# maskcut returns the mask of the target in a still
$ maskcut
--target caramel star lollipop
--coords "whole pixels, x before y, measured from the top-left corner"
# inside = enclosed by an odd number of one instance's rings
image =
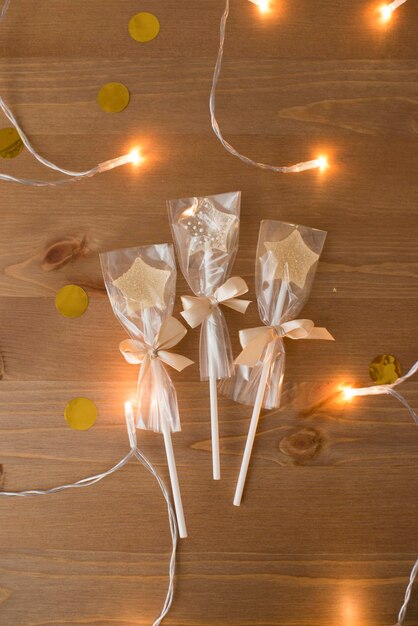
[[[245,485],[252,452],[262,408],[279,408],[285,369],[285,351],[284,338],[297,339],[314,339],[331,340],[332,336],[325,328],[317,329],[311,320],[298,320],[293,318],[302,308],[308,297],[313,276],[326,236],[325,232],[307,227],[277,221],[263,220],[260,226],[260,230],[256,261],[256,279],[257,293],[260,315],[264,325],[260,328],[246,330],[240,332],[243,351],[235,362],[240,366],[251,368],[249,374],[244,370],[237,370],[236,378],[227,395],[254,406],[252,414],[234,498],[234,505],[240,506]],[[292,281],[295,289],[289,288]],[[312,249],[305,241],[311,242]],[[294,334],[292,328],[299,330]]]
[[[313,252],[305,243],[299,231],[294,229],[291,234],[281,241],[273,242],[265,242],[265,246],[267,250],[273,257],[274,271],[274,278],[278,279],[282,279],[286,277],[289,282],[292,282],[302,289],[305,284],[307,276],[311,268],[319,260],[319,255]]]
[[[113,285],[117,287],[122,292],[129,302],[130,307],[135,310],[139,308],[146,309],[153,307],[164,308],[164,293],[166,284],[170,276],[170,271],[158,269],[151,266],[144,262],[141,257],[137,257],[129,270],[113,281]]]
[[[211,248],[226,252],[228,251],[228,239],[230,231],[237,219],[235,216],[217,209],[208,198],[195,199],[195,204],[185,211],[179,222],[182,227],[189,231],[190,236],[195,240],[193,243],[193,252],[204,251],[208,248]]]

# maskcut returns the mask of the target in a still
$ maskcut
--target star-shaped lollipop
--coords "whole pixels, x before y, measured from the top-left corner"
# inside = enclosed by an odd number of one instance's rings
[[[170,271],[156,268],[149,265],[143,261],[141,257],[137,257],[129,270],[113,281],[113,285],[117,287],[124,295],[128,301],[130,307],[134,310],[141,309],[147,309],[155,306],[160,309],[164,308],[164,297],[165,287],[170,275]]]
[[[179,224],[184,228],[189,231],[189,235],[194,239],[193,246],[193,251],[206,250],[211,248],[226,252],[228,251],[228,239],[230,231],[237,219],[237,217],[228,213],[218,210],[208,198],[195,198],[195,203],[190,208],[185,210],[182,217],[179,220]]]
[[[254,406],[234,498],[234,505],[240,506],[253,447],[262,408],[279,408],[285,368],[285,354],[284,337],[294,340],[305,339],[332,340],[330,333],[324,328],[317,328],[312,320],[292,319],[299,312],[308,298],[313,277],[326,236],[326,232],[288,223],[265,220],[261,224],[256,258],[257,280],[257,293],[260,315],[264,325],[258,328],[247,329],[240,332],[240,338],[243,349],[235,362],[239,366],[232,385],[225,387],[228,396]],[[289,287],[291,282],[299,288],[294,290]],[[304,242],[304,238],[311,243],[312,248]],[[249,373],[241,367],[250,368]]]
[[[293,230],[291,234],[281,241],[271,242],[265,242],[265,247],[270,255],[272,255],[272,262],[274,278],[279,279],[287,278],[288,281],[294,283],[303,290],[308,274],[311,268],[319,259],[319,255],[315,253],[307,246],[298,230]]]

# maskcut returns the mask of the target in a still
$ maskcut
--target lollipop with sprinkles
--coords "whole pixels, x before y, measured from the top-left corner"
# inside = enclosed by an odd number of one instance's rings
[[[212,203],[209,198],[192,198],[193,205],[185,211],[183,216],[179,220],[179,224],[188,231],[192,241],[191,243],[193,252],[204,251],[213,249],[225,252],[228,252],[228,238],[233,227],[238,217],[219,210]]]
[[[244,313],[250,302],[237,298],[249,291],[245,281],[239,277],[229,278],[238,247],[240,204],[240,191],[208,197],[195,197],[168,202],[169,216],[180,265],[184,276],[195,296],[182,296],[183,309],[182,315],[193,329],[201,324],[200,345],[200,370],[201,380],[209,380],[213,477],[216,480],[220,479],[220,460],[217,392],[217,381],[230,377],[234,371],[232,352],[227,325],[220,304]]]

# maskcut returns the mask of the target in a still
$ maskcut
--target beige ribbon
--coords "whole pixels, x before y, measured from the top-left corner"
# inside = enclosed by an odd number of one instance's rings
[[[238,297],[248,292],[248,287],[245,281],[239,277],[232,277],[226,281],[223,285],[216,289],[212,297],[200,296],[182,296],[181,298],[184,309],[181,314],[188,324],[193,328],[199,326],[210,314],[213,307],[221,304],[237,311],[243,314],[245,313],[251,301],[238,299]]]
[[[151,358],[156,358],[180,372],[194,362],[187,357],[174,353],[168,352],[168,349],[179,343],[187,333],[187,329],[174,317],[169,317],[164,321],[156,338],[153,346],[149,346],[144,342],[140,340],[130,339],[125,340],[120,343],[119,348],[126,361],[131,364],[141,364],[147,355]]]
[[[333,337],[326,328],[321,328],[315,327],[313,321],[300,319],[286,322],[276,327],[266,327],[266,326],[243,330],[239,331],[240,342],[243,348],[241,352],[234,362],[239,365],[254,367],[261,358],[264,350],[268,344],[280,338],[287,337],[293,340],[308,339],[323,340],[334,341]]]

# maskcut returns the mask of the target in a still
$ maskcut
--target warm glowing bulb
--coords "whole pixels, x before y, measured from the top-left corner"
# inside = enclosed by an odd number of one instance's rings
[[[406,2],[408,0],[391,0],[393,1],[389,3],[391,4],[382,5],[379,10],[381,17],[382,21],[384,22],[388,22],[392,17],[393,12]]]
[[[329,163],[327,157],[325,156],[321,156],[317,158],[318,164],[318,168],[322,171],[323,171],[329,167]]]
[[[381,17],[384,22],[388,22],[391,19],[393,11],[391,7],[388,5],[383,5],[379,10]]]
[[[130,160],[133,165],[138,165],[142,162],[143,158],[140,153],[138,149],[133,149],[129,154]]]
[[[261,12],[264,13],[268,11],[270,7],[269,4],[269,0],[261,0],[259,3],[259,7]]]
[[[288,171],[297,172],[303,172],[308,170],[317,169],[323,171],[329,167],[328,160],[326,156],[322,155],[315,159],[297,164],[288,168]]]
[[[133,149],[129,153],[111,160],[101,163],[95,168],[94,173],[99,173],[107,171],[130,163],[135,165],[139,165],[143,161],[143,157],[138,149]]]
[[[264,13],[268,11],[270,7],[270,0],[249,0],[252,2],[257,5],[262,13]]]
[[[355,395],[355,393],[352,387],[348,386],[344,386],[341,390],[345,400],[348,401],[352,400],[352,399]]]

